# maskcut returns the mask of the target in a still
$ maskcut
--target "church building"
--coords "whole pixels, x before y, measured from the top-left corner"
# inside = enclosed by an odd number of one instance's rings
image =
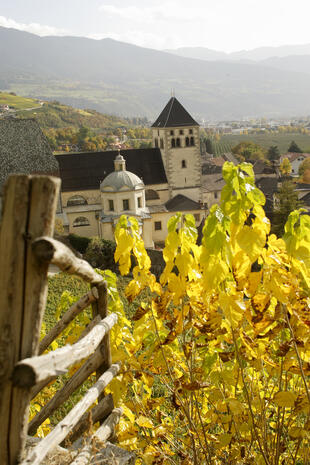
[[[68,232],[90,237],[95,236],[113,240],[115,225],[121,215],[135,216],[139,221],[142,236],[147,247],[163,244],[167,233],[167,221],[178,211],[193,214],[198,226],[204,215],[200,148],[199,125],[175,97],[171,98],[152,126],[152,148],[97,152],[63,154],[57,156],[62,182],[62,190],[61,197],[63,209],[62,216]]]

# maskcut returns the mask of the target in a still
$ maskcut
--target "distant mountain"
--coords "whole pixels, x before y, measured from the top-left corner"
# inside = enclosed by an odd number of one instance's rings
[[[127,44],[110,39],[97,40],[75,37],[40,37],[24,32],[0,27],[0,89],[13,91],[20,95],[52,100],[59,100],[66,104],[81,108],[92,108],[105,113],[124,115],[156,117],[168,100],[172,89],[194,118],[229,119],[247,116],[275,116],[309,114],[310,79],[306,73],[286,72],[259,64],[218,61],[207,61],[181,57],[168,53]]]
[[[310,55],[310,44],[305,44],[303,45],[290,45],[274,47],[262,47],[249,50],[244,50],[228,53],[216,51],[203,47],[183,47],[183,48],[164,50],[167,52],[175,54],[179,56],[212,61],[225,61],[229,60],[240,61],[257,61],[268,60],[269,58],[282,57],[286,57],[294,55]]]
[[[184,57],[197,59],[211,61],[221,61],[230,60],[230,54],[225,52],[217,51],[208,48],[202,47],[184,47],[176,49],[167,49],[162,51]]]
[[[261,65],[272,67],[280,70],[289,71],[295,71],[305,73],[310,73],[310,52],[309,55],[297,55],[282,57],[275,57],[269,58],[260,62]]]

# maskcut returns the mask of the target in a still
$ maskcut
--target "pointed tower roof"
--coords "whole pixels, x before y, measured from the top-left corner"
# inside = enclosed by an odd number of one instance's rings
[[[187,111],[175,97],[171,97],[169,101],[159,116],[153,124],[152,127],[164,128],[165,127],[195,126],[199,126],[198,124],[191,116]]]

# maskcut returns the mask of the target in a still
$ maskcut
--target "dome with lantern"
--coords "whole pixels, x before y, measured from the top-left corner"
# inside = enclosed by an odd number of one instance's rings
[[[138,176],[131,172],[126,170],[126,163],[124,158],[119,152],[114,161],[115,171],[111,173],[101,182],[100,187],[101,192],[109,192],[130,191],[144,188],[144,184],[142,180]]]

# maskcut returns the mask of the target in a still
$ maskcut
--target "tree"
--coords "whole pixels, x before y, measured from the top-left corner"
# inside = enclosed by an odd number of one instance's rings
[[[83,146],[87,138],[89,137],[90,133],[90,129],[84,126],[81,126],[77,134],[77,142],[80,148],[83,149]]]
[[[283,176],[289,176],[291,174],[292,168],[291,164],[288,158],[284,158],[284,159],[280,166],[280,170]]]
[[[303,179],[306,172],[309,171],[310,171],[310,157],[308,158],[307,158],[300,164],[299,169],[299,176]]]
[[[301,153],[303,152],[300,148],[296,143],[295,141],[292,141],[288,149],[288,152],[293,153]]]
[[[272,228],[272,232],[280,237],[284,231],[284,226],[290,213],[297,209],[301,207],[301,202],[299,201],[297,192],[295,190],[295,184],[291,181],[284,181],[279,191],[276,195],[275,204],[273,215]]]
[[[280,152],[279,151],[278,146],[270,146],[267,152],[267,156],[268,160],[273,161],[271,162],[279,160],[280,156]]]
[[[208,154],[212,154],[214,153],[214,149],[212,141],[210,138],[207,138],[205,141],[206,151]]]
[[[244,160],[248,162],[253,162],[259,160],[264,160],[265,158],[265,152],[263,148],[257,144],[253,142],[249,141],[250,142],[242,142],[232,148],[232,152],[237,155],[240,160],[242,161]]]

